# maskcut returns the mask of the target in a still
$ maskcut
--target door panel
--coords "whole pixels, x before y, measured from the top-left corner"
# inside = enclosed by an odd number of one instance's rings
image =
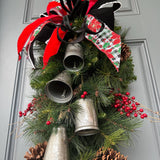
[[[3,92],[0,93],[2,107],[0,115],[1,119],[0,128],[0,136],[1,140],[0,151],[3,160],[22,160],[25,153],[31,145],[26,143],[26,140],[21,137],[17,138],[22,134],[22,130],[17,129],[17,134],[15,131],[11,134],[16,125],[7,125],[15,123],[19,120],[18,115],[18,110],[24,110],[31,99],[32,91],[29,85],[29,71],[31,67],[25,56],[23,56],[22,61],[16,65],[17,59],[16,44],[18,36],[27,23],[34,21],[38,17],[40,13],[45,12],[47,3],[52,0],[47,0],[39,2],[38,0],[15,0],[14,2],[7,0],[2,0],[0,3],[0,16],[1,21],[0,30],[0,34],[3,39],[0,43],[0,64],[4,64],[0,68],[0,87]],[[131,48],[135,66],[135,72],[137,76],[137,81],[130,85],[131,94],[136,96],[137,100],[146,106],[153,110],[159,110],[160,103],[159,99],[160,81],[160,75],[158,69],[160,68],[159,63],[159,41],[160,33],[156,32],[160,27],[160,21],[157,21],[157,17],[160,13],[159,9],[160,3],[158,0],[154,0],[154,3],[149,0],[141,1],[143,0],[120,0],[123,6],[116,14],[116,20],[123,28],[130,28],[126,38],[126,41]],[[159,154],[160,146],[160,125],[156,123],[152,123],[145,121],[143,126],[137,132],[137,137],[133,137],[134,146],[126,148],[121,148],[121,152],[129,156],[128,160],[139,160],[143,159],[148,160],[158,160],[160,156]],[[39,49],[35,47],[35,52],[39,51]],[[6,14],[6,10],[9,10],[10,12]],[[12,7],[7,6],[9,3]]]
[[[135,73],[137,76],[137,81],[132,83],[129,88],[131,94],[136,96],[136,100],[140,102],[145,106],[149,107],[152,110],[157,110],[159,105],[159,100],[154,77],[152,67],[148,50],[148,46],[146,40],[141,39],[143,40],[129,40],[128,43],[132,51],[132,54],[135,66]],[[132,137],[133,145],[127,148],[127,146],[123,148],[120,149],[122,153],[129,156],[128,160],[134,160],[147,159],[158,160],[160,156],[159,151],[160,150],[159,146],[160,138],[159,134],[160,132],[159,127],[160,129],[160,124],[152,123],[146,120],[144,120],[142,127],[137,130],[136,134],[137,135]],[[150,112],[148,113],[152,115]]]

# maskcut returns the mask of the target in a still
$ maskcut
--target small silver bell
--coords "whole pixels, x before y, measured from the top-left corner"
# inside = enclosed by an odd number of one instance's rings
[[[66,131],[64,127],[59,127],[59,129],[58,127],[56,131],[56,128],[53,128],[53,131],[49,139],[47,147],[45,152],[44,159],[45,160],[69,160],[68,143],[67,137],[66,135]]]
[[[76,44],[68,44],[68,46],[67,46],[63,62],[65,69],[71,71],[78,71],[82,69],[84,65],[83,57],[83,53],[82,53],[83,51],[81,45],[78,43],[74,43]]]
[[[76,127],[75,131],[78,135],[82,136],[86,136],[93,135],[99,132],[99,130],[98,125],[96,112],[93,104],[93,100],[91,99],[81,99],[77,101],[79,102],[78,103],[81,107],[80,111],[77,113],[76,120],[75,129]]]
[[[55,102],[60,103],[65,103],[70,101],[73,95],[73,91],[71,85],[71,77],[69,73],[66,72],[68,71],[64,71],[58,75],[52,80],[47,83],[46,88],[46,93],[49,99],[50,99]]]

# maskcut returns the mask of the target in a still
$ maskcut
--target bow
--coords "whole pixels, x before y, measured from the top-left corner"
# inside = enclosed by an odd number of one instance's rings
[[[77,39],[72,42],[73,43],[80,42],[85,38],[91,41],[100,50],[105,53],[110,60],[118,71],[120,61],[121,45],[120,36],[113,32],[114,26],[114,11],[120,8],[120,3],[115,0],[89,0],[91,1],[83,0],[66,0],[65,4],[63,0],[60,0],[60,3],[55,1],[50,2],[47,7],[46,13],[42,14],[41,17],[26,27],[21,34],[18,40],[18,47],[19,61],[21,57],[20,53],[28,39],[28,42],[26,46],[26,50],[34,67],[35,64],[33,53],[33,44],[35,40],[39,40],[43,42],[47,42],[43,57],[43,63],[44,67],[48,64],[49,58],[57,53],[62,42],[69,43],[64,38],[67,32],[72,32],[78,35]],[[75,31],[72,27],[72,23],[77,16],[85,17],[84,22],[79,30]],[[114,6],[107,8],[98,8],[106,3],[109,4],[111,3]]]

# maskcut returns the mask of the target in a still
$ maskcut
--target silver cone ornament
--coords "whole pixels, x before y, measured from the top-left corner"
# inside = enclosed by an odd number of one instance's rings
[[[64,127],[61,127],[57,128],[53,128],[53,131],[48,142],[48,144],[45,152],[44,159],[45,160],[69,160],[68,143],[67,137],[66,135],[66,131]]]
[[[64,71],[58,75],[52,80],[47,83],[46,88],[46,93],[49,99],[50,99],[55,102],[60,103],[65,103],[70,101],[73,95],[73,91],[71,85],[71,78],[70,74],[66,71]]]
[[[93,135],[99,132],[99,130],[98,125],[96,112],[94,107],[93,100],[91,99],[81,99],[77,101],[79,102],[77,103],[81,106],[80,110],[77,114],[76,119],[75,130],[76,134],[80,135],[81,136],[86,136]]]
[[[65,69],[69,70],[70,71],[78,71],[82,69],[84,65],[83,56],[83,51],[81,45],[78,43],[74,43],[76,44],[68,44],[68,46],[67,46],[63,62]]]

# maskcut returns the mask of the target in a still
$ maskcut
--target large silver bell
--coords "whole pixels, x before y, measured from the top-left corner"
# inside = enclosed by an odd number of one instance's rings
[[[68,44],[68,46],[67,46],[63,62],[65,69],[69,70],[70,71],[78,71],[82,69],[84,65],[83,56],[83,51],[81,45],[78,43],[74,43],[76,44]]]
[[[46,88],[46,93],[49,99],[50,99],[55,102],[60,103],[65,103],[71,100],[71,99],[73,95],[73,91],[71,85],[71,78],[70,74],[66,71],[64,71],[58,75],[52,80],[47,83]]]
[[[76,134],[80,135],[81,136],[86,136],[93,135],[99,132],[99,130],[98,125],[96,112],[94,107],[93,100],[91,99],[81,99],[77,101],[80,106],[81,107],[79,112],[77,114],[76,119],[75,130]]]
[[[68,143],[68,142],[65,129],[64,127],[60,127],[58,128],[53,128],[53,131],[49,139],[47,147],[45,152],[44,159],[45,160],[69,160]]]

